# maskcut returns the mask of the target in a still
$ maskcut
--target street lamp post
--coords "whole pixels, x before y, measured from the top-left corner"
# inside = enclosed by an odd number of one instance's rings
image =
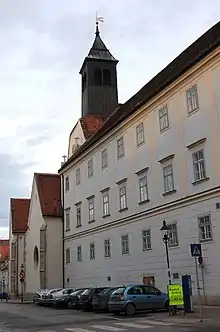
[[[168,280],[170,286],[172,284],[171,277],[170,262],[169,255],[168,244],[169,238],[168,234],[169,228],[167,225],[165,220],[163,220],[163,224],[161,228],[160,229],[163,233],[163,237],[162,239],[165,245],[166,257],[167,262]],[[174,309],[173,307],[169,305],[169,315],[171,315],[171,311],[173,316],[174,314]]]

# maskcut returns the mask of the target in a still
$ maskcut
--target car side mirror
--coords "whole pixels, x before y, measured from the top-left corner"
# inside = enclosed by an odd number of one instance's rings
[[[161,295],[161,291],[159,289],[157,292],[158,297],[159,296]]]

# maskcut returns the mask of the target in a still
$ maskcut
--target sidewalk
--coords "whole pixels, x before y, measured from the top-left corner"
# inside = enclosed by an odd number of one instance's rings
[[[4,303],[15,304],[21,304],[21,301],[20,299],[11,299],[7,301],[5,300],[0,301],[0,303]],[[33,301],[24,301],[22,304],[33,304]]]

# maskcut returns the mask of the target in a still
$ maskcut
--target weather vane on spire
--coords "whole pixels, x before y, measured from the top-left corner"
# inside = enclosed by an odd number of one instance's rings
[[[102,16],[98,16],[98,12],[96,12],[96,35],[100,34],[99,33],[99,23],[101,23],[99,22],[104,23],[104,18]]]

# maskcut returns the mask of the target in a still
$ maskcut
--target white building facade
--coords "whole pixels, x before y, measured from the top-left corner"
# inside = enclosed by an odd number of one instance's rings
[[[169,226],[169,250],[173,282],[181,282],[181,275],[191,274],[194,293],[196,292],[196,281],[194,261],[189,248],[191,243],[201,243],[204,262],[204,283],[207,303],[212,304],[220,303],[219,283],[220,279],[220,268],[218,262],[220,227],[220,151],[218,143],[220,139],[220,22],[209,31],[186,50],[133,97],[114,112],[99,130],[82,145],[68,160],[59,171],[63,179],[64,192],[63,200],[65,227],[64,245],[65,257],[65,284],[74,287],[113,285],[144,282],[151,283],[165,291],[168,282],[165,252],[161,229],[163,219]],[[203,282],[200,268],[200,281]]]

